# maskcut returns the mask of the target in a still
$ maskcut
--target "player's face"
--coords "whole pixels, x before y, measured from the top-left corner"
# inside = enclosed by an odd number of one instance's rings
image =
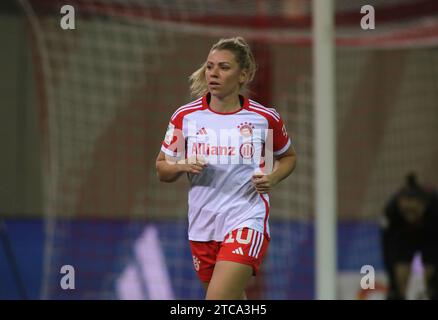
[[[205,73],[208,88],[210,93],[220,98],[235,94],[238,95],[241,85],[245,80],[246,72],[241,69],[237,62],[233,53],[228,50],[213,50],[208,55]]]

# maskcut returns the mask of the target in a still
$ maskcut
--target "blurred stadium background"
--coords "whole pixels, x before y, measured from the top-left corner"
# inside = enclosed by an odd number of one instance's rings
[[[190,101],[187,78],[204,60],[210,47],[218,38],[239,35],[246,37],[253,48],[259,68],[252,90],[252,99],[279,109],[292,136],[299,158],[298,167],[292,176],[280,184],[272,196],[271,222],[272,242],[260,275],[251,283],[248,295],[251,299],[315,299],[314,180],[311,0],[70,0],[9,0],[0,2],[1,67],[0,148],[0,299],[202,299],[203,292],[194,272],[186,234],[186,181],[161,185],[155,175],[155,160],[170,116],[177,107]],[[387,198],[399,187],[408,171],[415,170],[424,183],[438,185],[438,0],[336,0],[336,88],[338,213],[337,256],[338,267],[337,294],[338,299],[381,299],[386,289],[378,232],[378,219]],[[360,268],[364,265],[374,265],[378,275],[377,288],[370,295],[360,290]],[[360,7],[367,3],[376,9],[376,29],[365,31],[360,28]],[[76,30],[60,29],[60,8],[67,2],[76,9]],[[75,268],[76,290],[61,290],[61,266],[69,264]],[[419,298],[422,286],[419,281],[411,292],[411,298]],[[421,264],[414,269],[421,275]]]

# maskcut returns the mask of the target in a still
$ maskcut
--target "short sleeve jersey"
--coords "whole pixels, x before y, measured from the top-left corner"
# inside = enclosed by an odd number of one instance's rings
[[[280,156],[289,149],[291,142],[281,118],[274,108],[267,108],[252,100],[240,96],[241,108],[234,113],[218,113],[209,107],[209,94],[177,109],[171,118],[161,149],[168,156],[190,159],[200,157],[209,164],[199,175],[188,174],[190,185],[188,200],[189,239],[193,241],[222,241],[227,233],[238,228],[247,227],[258,231],[270,238],[268,221],[269,215],[269,194],[258,194],[251,180],[254,173],[267,172],[272,168],[273,156]]]

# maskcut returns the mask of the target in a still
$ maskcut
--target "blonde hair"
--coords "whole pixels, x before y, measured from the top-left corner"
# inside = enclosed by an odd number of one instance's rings
[[[211,47],[210,52],[214,50],[227,50],[233,53],[238,64],[242,70],[246,70],[248,74],[248,77],[246,82],[242,84],[240,90],[245,91],[247,90],[247,86],[254,78],[257,67],[253,54],[248,44],[243,37],[232,37],[234,38],[221,39]],[[199,69],[192,73],[189,78],[190,82],[190,89],[192,96],[199,97],[206,93],[208,89],[207,82],[205,76],[206,62],[204,62]]]

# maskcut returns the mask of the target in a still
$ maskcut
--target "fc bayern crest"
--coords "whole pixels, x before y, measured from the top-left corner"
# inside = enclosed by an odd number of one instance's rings
[[[247,137],[252,136],[254,127],[255,126],[251,124],[253,123],[245,122],[237,126],[237,127],[240,131],[240,134],[245,137]]]

